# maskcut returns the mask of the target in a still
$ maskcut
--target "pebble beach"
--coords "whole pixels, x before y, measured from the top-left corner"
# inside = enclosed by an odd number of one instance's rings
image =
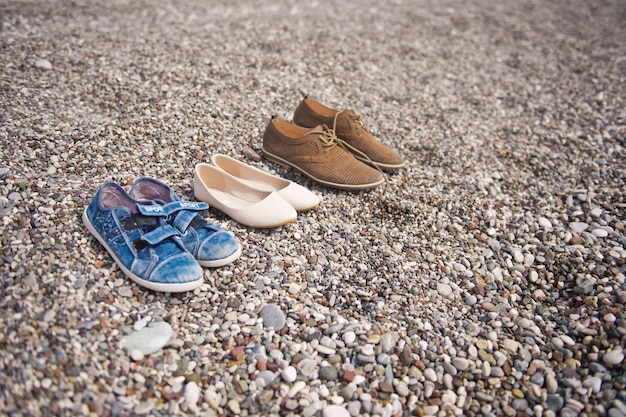
[[[312,416],[625,417],[626,413],[626,11],[623,1],[540,0],[248,1],[155,0],[67,1],[0,0],[0,416]],[[318,208],[299,214],[297,222],[273,229],[248,229],[212,207],[202,215],[236,235],[242,247],[242,257],[225,267],[204,270],[204,284],[194,291],[177,294],[153,292],[130,281],[81,222],[81,214],[103,181],[114,181],[128,189],[136,178],[147,175],[168,183],[184,199],[193,200],[193,168],[220,152],[307,187],[323,199]],[[335,191],[263,158],[262,133],[273,114],[288,121],[305,93],[332,108],[356,110],[371,133],[406,157],[407,167],[387,174],[387,185],[368,191]]]

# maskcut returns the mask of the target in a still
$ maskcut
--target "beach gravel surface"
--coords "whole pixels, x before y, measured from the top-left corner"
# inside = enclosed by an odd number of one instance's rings
[[[416,416],[626,416],[626,231],[626,17],[623,1],[536,0],[253,1],[3,0],[0,11],[0,415],[21,416]],[[318,208],[298,214],[298,221],[275,229],[248,229],[213,208],[201,214],[234,234],[242,246],[242,256],[230,265],[204,271],[204,284],[189,293],[171,294],[149,291],[128,279],[81,221],[81,213],[103,181],[114,181],[128,189],[136,178],[147,175],[168,183],[184,199],[193,200],[192,180],[195,163],[206,162],[220,152],[308,187],[323,199]],[[387,174],[387,185],[359,193],[329,189],[263,158],[262,133],[273,114],[288,121],[305,93],[330,107],[354,109],[371,133],[406,157],[407,167]]]

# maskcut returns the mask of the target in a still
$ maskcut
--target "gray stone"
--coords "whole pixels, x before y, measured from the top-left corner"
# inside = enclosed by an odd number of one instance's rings
[[[397,394],[402,397],[407,397],[410,393],[410,391],[408,385],[403,381],[399,381],[395,388]]]
[[[556,412],[562,409],[564,404],[564,400],[560,395],[552,394],[548,394],[546,400],[549,409],[555,412]]]
[[[391,358],[388,354],[384,353],[382,353],[377,357],[376,362],[384,366],[389,365],[387,364],[391,363]]]
[[[357,390],[357,385],[353,383],[349,383],[343,388],[339,391],[339,395],[344,398],[344,400],[348,401],[351,400]]]
[[[262,380],[262,385],[261,389],[271,384],[276,378],[276,376],[274,372],[267,370],[263,370],[256,375],[257,385],[261,385],[257,383]]]
[[[459,371],[463,371],[469,368],[470,364],[470,362],[468,359],[460,357],[453,357],[451,361],[455,368]]]
[[[286,319],[284,314],[280,308],[272,304],[268,304],[263,307],[259,315],[263,321],[264,326],[267,328],[273,328],[277,331],[280,331],[284,327],[286,323]]]
[[[338,372],[336,368],[332,366],[322,366],[319,371],[318,373],[321,380],[331,381],[335,381],[338,377]]]

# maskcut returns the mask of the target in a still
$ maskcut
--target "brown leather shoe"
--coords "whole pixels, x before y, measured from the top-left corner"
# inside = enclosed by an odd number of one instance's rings
[[[269,159],[284,166],[295,168],[319,183],[336,188],[352,190],[356,190],[373,188],[383,183],[385,178],[383,173],[358,160],[349,152],[345,149],[341,140],[337,139],[332,130],[325,126],[317,126],[312,129],[303,128],[282,120],[273,118],[268,124],[264,133],[262,150],[265,156]]]
[[[367,156],[367,159],[355,152],[355,157],[367,163],[372,163],[383,169],[398,169],[405,166],[405,161],[400,154],[381,143],[368,132],[363,125],[358,114],[351,110],[344,110],[340,111],[329,108],[310,98],[305,97],[295,111],[293,119],[296,125],[310,128],[324,124],[330,127],[334,130],[337,137],[343,140]]]

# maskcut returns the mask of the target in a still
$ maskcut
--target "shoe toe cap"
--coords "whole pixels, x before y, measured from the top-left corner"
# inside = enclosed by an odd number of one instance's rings
[[[297,217],[297,212],[291,205],[276,192],[272,192],[264,199],[254,204],[239,210],[233,210],[228,213],[232,218],[245,225],[250,227],[263,228],[272,228],[296,221]]]
[[[211,236],[203,241],[200,246],[197,253],[197,259],[200,261],[217,261],[231,257],[234,254],[239,250],[239,243],[232,233],[223,230],[212,233]]]
[[[297,211],[305,211],[317,207],[320,202],[320,198],[315,194],[306,188],[292,182],[289,186],[279,191],[278,194],[284,199]]]
[[[150,275],[150,281],[161,284],[179,284],[196,282],[203,279],[203,270],[194,257],[190,253],[184,252],[170,257],[159,263]]]

